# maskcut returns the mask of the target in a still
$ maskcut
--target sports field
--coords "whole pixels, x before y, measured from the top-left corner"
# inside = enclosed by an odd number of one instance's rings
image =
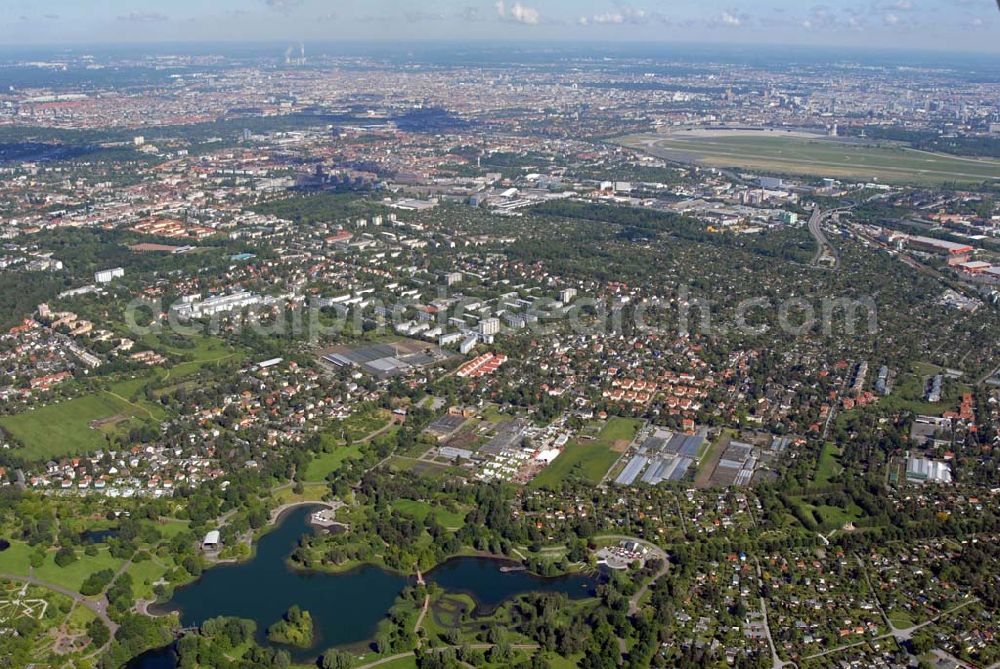
[[[1000,179],[1000,161],[927,152],[899,146],[878,146],[850,143],[818,136],[811,138],[798,134],[780,135],[768,132],[715,131],[711,133],[681,132],[664,135],[634,135],[621,138],[616,142],[666,159],[720,168],[728,167],[794,175],[918,185],[933,185],[945,182],[973,183]]]

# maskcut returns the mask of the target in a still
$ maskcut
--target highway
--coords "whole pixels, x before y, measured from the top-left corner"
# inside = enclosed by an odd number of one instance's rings
[[[831,258],[833,261],[832,267],[836,268],[839,262],[839,259],[834,248],[827,239],[822,229],[822,224],[826,217],[838,210],[823,211],[818,205],[816,205],[808,223],[808,229],[816,241],[817,245],[817,250],[812,263],[815,266],[819,266],[824,260],[824,258]]]

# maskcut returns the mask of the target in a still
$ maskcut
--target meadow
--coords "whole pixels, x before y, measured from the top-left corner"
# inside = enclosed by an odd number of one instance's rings
[[[439,523],[445,527],[451,529],[461,528],[465,523],[465,517],[467,513],[460,510],[451,511],[441,506],[422,501],[406,499],[394,500],[391,506],[397,512],[411,516],[421,523],[433,512]]]
[[[323,452],[310,462],[302,479],[306,482],[321,482],[325,480],[327,475],[339,469],[346,460],[359,458],[361,456],[359,443],[349,446],[333,446],[331,452]],[[331,439],[328,435],[323,435],[324,440]]]

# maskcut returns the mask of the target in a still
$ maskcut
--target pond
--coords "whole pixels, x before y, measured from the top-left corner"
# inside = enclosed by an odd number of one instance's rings
[[[295,661],[308,661],[330,646],[357,646],[369,641],[402,589],[413,582],[412,578],[369,565],[339,574],[291,570],[286,561],[303,532],[314,532],[307,519],[315,506],[300,506],[286,513],[278,522],[278,526],[260,539],[253,559],[240,564],[222,565],[206,570],[198,582],[176,589],[173,598],[158,611],[179,611],[183,627],[194,627],[215,616],[233,616],[255,620],[258,627],[258,641],[264,645],[266,628],[279,619],[291,605],[296,604],[311,613],[315,627],[315,643],[308,649],[289,649]],[[593,577],[577,575],[554,578],[543,578],[524,571],[507,571],[510,562],[478,557],[459,557],[447,561],[427,574],[425,580],[438,584],[446,590],[468,594],[476,602],[478,610],[488,612],[506,600],[524,593],[542,591],[563,593],[572,598],[592,597],[597,581]],[[132,669],[156,669],[172,666],[169,652],[162,651],[149,655],[148,662],[132,662]]]
[[[80,534],[81,543],[86,544],[106,543],[109,538],[117,538],[120,532],[117,528],[108,528],[110,529],[94,530],[86,530]]]

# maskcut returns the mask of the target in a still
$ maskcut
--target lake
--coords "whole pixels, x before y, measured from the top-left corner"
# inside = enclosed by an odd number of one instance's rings
[[[307,519],[316,506],[300,506],[284,514],[274,529],[259,540],[255,556],[245,563],[217,566],[206,570],[199,580],[176,590],[173,598],[158,611],[179,611],[183,627],[194,627],[215,616],[233,616],[255,620],[258,628],[258,642],[265,644],[266,628],[279,619],[291,605],[296,604],[312,614],[315,627],[315,644],[309,649],[289,649],[295,661],[308,661],[330,646],[357,646],[371,640],[376,628],[404,587],[413,583],[414,579],[369,565],[338,574],[292,570],[285,562],[303,533],[314,531]],[[541,591],[562,593],[574,599],[593,595],[597,580],[588,576],[574,575],[555,578],[543,578],[524,571],[502,572],[501,568],[512,563],[487,558],[460,557],[448,560],[425,575],[426,581],[436,583],[446,590],[468,594],[475,600],[479,611],[489,612],[508,599],[524,593]],[[134,669],[160,669],[174,665],[169,652],[162,650],[136,659],[130,666]]]

